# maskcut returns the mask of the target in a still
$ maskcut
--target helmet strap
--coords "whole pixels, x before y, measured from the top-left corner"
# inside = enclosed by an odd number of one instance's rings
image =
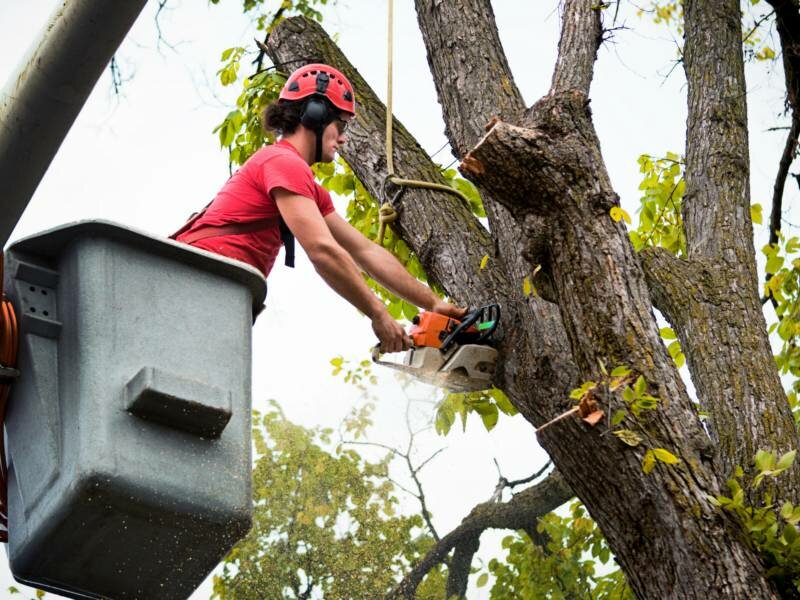
[[[316,143],[315,156],[315,162],[321,162],[322,158],[322,143],[324,127],[321,126],[315,130]]]

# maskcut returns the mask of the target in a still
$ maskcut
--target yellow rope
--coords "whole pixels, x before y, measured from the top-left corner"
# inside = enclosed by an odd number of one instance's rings
[[[393,177],[394,171],[392,146],[393,124],[392,101],[393,93],[393,0],[388,0],[388,26],[387,37],[388,47],[387,70],[387,91],[386,114],[386,156],[388,176]]]
[[[395,176],[393,160],[393,115],[392,111],[393,85],[393,0],[388,0],[388,26],[387,37],[388,43],[387,82],[386,121],[386,149],[387,181],[395,185],[416,188],[427,189],[444,192],[458,197],[464,202],[466,207],[471,210],[470,200],[461,192],[447,185],[418,180],[404,179]],[[386,225],[396,220],[398,215],[390,202],[385,200],[379,210],[379,229],[377,243],[383,246]]]

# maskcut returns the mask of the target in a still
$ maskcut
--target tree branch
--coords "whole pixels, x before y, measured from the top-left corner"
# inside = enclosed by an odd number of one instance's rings
[[[560,94],[570,90],[577,90],[588,96],[593,73],[597,50],[602,40],[601,11],[599,4],[584,0],[565,0],[561,32],[558,48],[558,56],[551,83],[550,94]]]
[[[522,97],[515,83],[500,41],[490,0],[461,0],[456,3],[431,0],[415,0],[418,21],[426,47],[428,61],[443,111],[446,126],[445,133],[458,157],[462,157],[483,134],[485,125],[493,115],[514,122],[525,108]]]
[[[746,95],[741,39],[742,35],[738,0],[727,0],[711,3],[700,0],[686,0],[685,5],[685,30],[684,63],[688,86],[688,109],[686,151],[686,191],[683,208],[689,258],[703,256],[716,261],[752,265],[752,285],[756,284],[754,259],[746,253],[747,246],[752,247],[752,231],[749,215],[749,173]]]
[[[780,160],[773,191],[772,203],[770,217],[770,231],[769,244],[778,244],[778,235],[781,230],[783,195],[786,181],[791,164],[796,156],[797,150],[798,135],[800,134],[800,110],[792,107],[792,121],[789,133],[787,137],[783,153]],[[767,281],[771,277],[767,275],[766,277]]]
[[[437,531],[432,522],[431,515],[428,509],[423,487],[419,479],[418,474],[430,461],[443,451],[443,449],[439,449],[425,460],[419,465],[415,467],[411,459],[411,452],[413,448],[414,433],[410,432],[408,449],[404,452],[390,446],[380,443],[360,441],[345,441],[344,443],[352,445],[361,445],[381,448],[404,460],[407,466],[409,473],[417,488],[417,493],[412,492],[399,483],[392,481],[400,488],[416,498],[420,502],[421,508],[422,516],[432,535],[434,540],[438,542],[440,538]]]
[[[779,166],[774,186],[770,223],[770,243],[777,243],[778,239],[777,235],[781,228],[782,199],[786,180],[790,166],[797,153],[797,143],[800,132],[800,12],[797,0],[767,0],[774,10],[781,47],[787,95],[786,103],[792,117],[791,125]]]
[[[480,535],[468,536],[456,545],[451,559],[449,563],[445,597],[449,599],[454,597],[459,599],[465,598],[471,566],[474,555],[478,550],[480,545]]]
[[[522,529],[569,500],[573,495],[566,483],[557,471],[553,471],[544,481],[519,493],[506,503],[485,502],[474,507],[460,525],[441,539],[385,599],[413,598],[417,587],[430,570],[442,562],[451,550],[461,544],[473,544],[484,530],[492,528],[507,529]]]
[[[685,175],[686,187],[682,210],[689,259],[694,273],[705,274],[703,282],[686,282],[717,301],[697,303],[673,315],[701,405],[709,411],[712,435],[719,445],[723,477],[740,465],[746,468],[759,448],[768,448],[780,454],[797,447],[799,437],[772,357],[759,294],[750,210],[748,138],[740,8],[738,0],[727,0],[711,3],[698,0],[686,0],[684,62],[688,85],[688,108]],[[800,498],[800,466],[794,465],[785,481],[788,497]]]
[[[430,278],[442,285],[449,295],[464,305],[478,306],[490,300],[495,290],[502,289],[505,283],[497,272],[487,269],[480,271],[477,267],[484,255],[493,253],[491,241],[487,232],[461,201],[448,194],[421,189],[406,189],[395,208],[401,217],[393,225],[405,241],[414,249]],[[336,65],[350,80],[357,91],[359,116],[348,130],[349,141],[341,152],[359,179],[375,198],[381,200],[386,171],[386,161],[383,151],[385,139],[385,107],[375,93],[319,25],[300,16],[283,20],[273,31],[266,44],[273,62],[312,61]],[[396,171],[404,177],[439,183],[445,183],[439,170],[400,122],[395,118],[393,134]]]

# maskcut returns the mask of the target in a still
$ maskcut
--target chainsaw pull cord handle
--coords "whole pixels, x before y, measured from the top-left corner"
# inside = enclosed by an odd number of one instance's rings
[[[479,308],[467,314],[457,327],[442,341],[440,350],[445,353],[455,341],[456,337],[478,321],[484,321],[484,313],[488,313],[489,320],[494,316],[493,324],[477,338],[476,343],[480,343],[484,341],[494,333],[499,322],[500,312],[500,308],[498,304],[491,304]]]

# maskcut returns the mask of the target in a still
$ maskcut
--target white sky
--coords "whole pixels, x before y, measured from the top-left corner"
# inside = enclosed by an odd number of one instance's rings
[[[163,35],[176,48],[156,50],[155,3],[149,2],[118,54],[123,73],[134,77],[124,85],[122,99],[111,95],[108,73],[103,76],[38,189],[11,240],[66,222],[89,218],[109,219],[157,234],[169,234],[192,212],[209,201],[227,177],[227,159],[211,130],[226,115],[239,87],[221,89],[215,78],[220,52],[231,45],[251,45],[255,30],[241,14],[240,0],[222,0],[221,6],[174,0],[162,15]],[[266,398],[276,398],[292,420],[305,425],[336,426],[358,399],[357,391],[330,376],[329,360],[337,355],[361,361],[374,341],[369,322],[327,288],[302,254],[294,271],[277,265],[270,277],[267,309],[254,329],[253,406],[264,408]],[[620,15],[630,30],[616,32],[615,43],[601,48],[592,94],[592,108],[610,175],[626,209],[633,215],[638,203],[638,154],[683,153],[685,122],[685,81],[680,66],[665,80],[677,52],[668,32],[625,14]],[[487,434],[474,418],[463,435],[458,426],[446,439],[430,434],[420,439],[420,458],[445,445],[449,449],[423,470],[422,477],[437,527],[442,534],[456,526],[473,505],[489,498],[498,477],[491,458],[498,459],[507,479],[523,477],[537,470],[546,460],[525,420],[502,418],[493,433]],[[516,81],[529,104],[547,92],[555,56],[559,22],[555,1],[500,0],[494,3],[499,29]],[[395,1],[395,113],[430,154],[445,144],[444,129],[411,0]],[[386,2],[342,1],[325,11],[328,33],[339,33],[342,49],[382,98],[386,87]],[[749,76],[753,201],[761,203],[767,216],[775,171],[785,134],[764,132],[776,124],[783,105],[782,73],[778,64],[771,80],[763,76],[763,67]],[[4,1],[0,3],[0,83],[9,79],[58,0]],[[381,372],[372,440],[404,447],[406,439],[404,421],[405,399],[392,375]],[[497,552],[500,535],[484,535],[480,555],[487,558]],[[0,563],[0,591],[13,584],[5,562]],[[192,597],[207,598],[211,588],[207,581]],[[421,385],[414,396],[432,398],[434,393]],[[470,598],[487,598],[488,592],[472,588]],[[453,158],[444,150],[435,159],[446,164]],[[404,498],[407,510],[416,510],[415,500]],[[397,479],[406,480],[403,469],[396,469]],[[339,200],[336,208],[343,210],[347,202]],[[758,239],[766,240],[765,226]]]

